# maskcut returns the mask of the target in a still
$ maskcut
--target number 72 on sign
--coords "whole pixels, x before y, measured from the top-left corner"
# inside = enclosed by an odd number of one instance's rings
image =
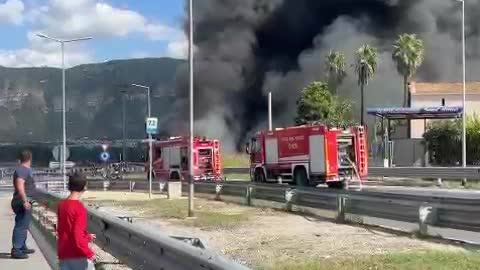
[[[158,118],[154,117],[151,117],[146,119],[146,133],[151,135],[153,134],[157,134],[158,132]]]

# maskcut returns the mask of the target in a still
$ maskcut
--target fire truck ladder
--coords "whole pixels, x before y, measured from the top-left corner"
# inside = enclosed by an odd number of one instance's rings
[[[360,175],[357,167],[354,162],[349,159],[348,160],[354,171],[355,175],[353,176],[357,178],[353,178],[348,181],[346,181],[346,185],[345,187],[346,189],[350,189],[352,183],[358,183],[358,190],[362,190],[363,187],[362,184],[361,176]],[[354,184],[353,186],[355,187]]]
[[[214,151],[216,152],[215,155],[215,161],[214,163],[215,171],[218,175],[219,174],[221,173],[221,168],[220,153],[219,155],[218,151]]]
[[[366,145],[366,139],[365,128],[362,126],[357,128],[357,141],[359,149],[359,156],[358,160],[359,164],[358,163],[360,177],[366,175],[367,165],[368,160]]]
[[[367,157],[368,159],[366,148],[366,138],[365,131],[364,127],[357,127],[355,130],[356,138],[355,142],[355,146],[358,150],[357,164],[350,160],[348,160],[352,167],[353,167],[354,171],[356,177],[347,182],[347,189],[351,187],[356,186],[361,190],[362,188],[362,176],[366,175],[366,171]],[[358,185],[350,185],[354,183]]]
[[[215,141],[214,146],[214,154],[215,152],[214,160],[215,158],[214,167],[215,173],[218,175],[220,175],[220,179],[222,179],[221,170],[222,165],[221,162],[219,142],[217,141]]]

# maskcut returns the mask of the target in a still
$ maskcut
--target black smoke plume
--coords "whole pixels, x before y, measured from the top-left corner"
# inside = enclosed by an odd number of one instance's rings
[[[266,96],[269,91],[273,92],[274,110],[274,126],[292,125],[295,102],[300,89],[313,80],[322,80],[324,75],[324,57],[331,50],[340,50],[346,53],[350,65],[354,63],[354,51],[366,42],[380,50],[380,69],[367,89],[367,106],[400,106],[402,94],[402,79],[397,73],[391,58],[391,45],[398,35],[405,32],[418,34],[425,42],[427,52],[426,61],[415,79],[433,81],[460,80],[461,28],[461,6],[457,1],[419,0],[194,0],[195,56],[195,96],[196,130],[202,134],[223,139],[228,150],[238,149],[252,131],[266,128],[267,105]],[[476,80],[475,67],[479,67],[480,24],[475,14],[480,14],[480,0],[473,0],[467,2],[467,10],[470,16],[467,22],[469,69],[469,79]],[[360,98],[353,67],[347,79],[339,89],[340,94],[355,101]],[[185,77],[183,73],[180,90],[186,94]]]

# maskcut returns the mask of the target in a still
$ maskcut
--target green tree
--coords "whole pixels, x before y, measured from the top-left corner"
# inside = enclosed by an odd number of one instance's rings
[[[330,51],[326,58],[325,62],[326,70],[326,76],[329,87],[332,91],[332,93],[337,94],[337,89],[347,75],[346,70],[346,58],[344,53],[337,51]]]
[[[297,101],[297,115],[295,120],[297,125],[320,123],[326,124],[330,126],[344,126],[351,122],[351,112],[352,106],[349,102],[341,100],[330,92],[327,84],[323,82],[313,82],[303,89],[300,96]]]
[[[361,124],[364,125],[365,123],[364,119],[365,109],[364,91],[365,87],[373,77],[377,69],[378,65],[378,53],[377,49],[367,44],[365,44],[357,50],[356,54],[355,69],[357,76],[359,85],[361,89]]]
[[[461,164],[461,139],[462,129],[461,120],[445,120],[441,121],[435,121],[429,124],[426,132],[423,137],[429,151],[430,157],[432,164],[446,166],[452,166]],[[467,146],[467,164],[472,165],[480,165],[480,118],[476,115],[467,118],[466,132]]]
[[[409,104],[409,99],[408,82],[422,64],[424,60],[425,55],[425,51],[423,42],[421,39],[417,38],[415,34],[401,34],[393,45],[394,50],[392,55],[392,59],[396,62],[398,72],[403,76],[404,82],[404,95],[403,106],[408,108]]]

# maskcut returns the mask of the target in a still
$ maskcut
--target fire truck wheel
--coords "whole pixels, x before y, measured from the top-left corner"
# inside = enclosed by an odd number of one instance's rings
[[[294,181],[295,185],[300,186],[307,186],[308,184],[308,178],[306,170],[303,168],[296,168],[294,172]]]
[[[257,169],[255,172],[254,181],[258,183],[262,183],[266,182],[265,179],[265,177],[263,171],[261,169]]]

